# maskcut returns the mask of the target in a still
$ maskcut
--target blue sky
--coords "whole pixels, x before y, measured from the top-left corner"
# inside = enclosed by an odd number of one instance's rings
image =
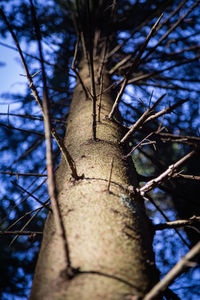
[[[0,69],[0,112],[7,112],[8,106],[8,104],[10,104],[10,108],[11,110],[13,106],[17,105],[6,99],[5,100],[2,96],[3,93],[13,92],[16,93],[23,92],[24,90],[26,81],[26,77],[20,75],[20,74],[24,74],[24,71],[22,66],[20,62],[20,58],[18,53],[17,52],[13,50],[0,45],[0,61],[1,63],[5,63],[5,65],[1,66]],[[11,46],[15,46],[10,36],[6,39],[1,39],[0,41],[7,44]]]

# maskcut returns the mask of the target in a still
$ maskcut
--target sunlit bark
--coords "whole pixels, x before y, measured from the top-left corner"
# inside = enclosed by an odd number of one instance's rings
[[[154,264],[154,258],[152,248],[152,232],[144,210],[142,200],[134,198],[129,191],[130,185],[137,186],[136,172],[131,161],[123,159],[124,149],[119,143],[124,133],[117,123],[109,120],[105,117],[111,110],[114,100],[110,90],[102,94],[101,121],[97,123],[96,141],[92,140],[92,99],[85,99],[85,94],[80,83],[76,83],[66,129],[65,143],[76,164],[79,175],[84,174],[84,179],[72,182],[69,168],[63,158],[56,173],[56,180],[59,202],[61,207],[64,224],[66,229],[72,267],[80,270],[72,279],[68,279],[63,272],[66,268],[61,238],[57,235],[53,218],[53,214],[49,214],[45,227],[43,240],[35,273],[32,291],[30,299],[89,299],[126,299],[130,295],[138,295],[143,296],[155,282],[157,275]],[[90,82],[87,63],[83,61],[78,68],[85,86],[89,88]],[[103,77],[104,89],[112,84],[105,71]],[[109,192],[107,190],[112,158],[114,162]],[[98,72],[98,66],[95,64],[95,76]],[[97,95],[100,88],[96,85]]]

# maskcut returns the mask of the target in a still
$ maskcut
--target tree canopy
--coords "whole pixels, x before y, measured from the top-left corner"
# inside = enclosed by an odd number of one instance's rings
[[[65,124],[68,114],[73,92],[78,76],[78,66],[81,59],[85,54],[90,64],[93,58],[101,58],[101,67],[99,71],[99,85],[103,84],[101,80],[101,72],[106,65],[113,83],[110,88],[115,96],[121,115],[122,125],[128,134],[128,139],[131,152],[126,154],[131,156],[136,167],[141,189],[153,180],[182,158],[195,149],[195,153],[176,169],[151,189],[146,206],[148,215],[154,224],[164,223],[178,219],[190,220],[186,227],[157,231],[154,241],[157,263],[161,276],[165,275],[178,260],[194,245],[199,241],[199,219],[200,211],[198,200],[200,190],[199,127],[199,98],[200,86],[199,69],[200,47],[199,43],[200,23],[199,17],[200,11],[198,0],[183,1],[167,0],[154,1],[150,0],[90,1],[79,0],[73,1],[55,0],[41,1],[34,1],[37,21],[41,34],[41,41],[43,49],[52,124],[61,139],[65,133]],[[28,79],[23,93],[15,93],[15,88],[1,95],[0,130],[1,142],[0,146],[1,156],[0,178],[1,182],[1,201],[0,205],[1,243],[2,248],[0,258],[2,275],[0,289],[5,300],[12,295],[26,297],[29,293],[32,276],[41,240],[44,221],[48,212],[50,201],[46,186],[47,173],[46,168],[45,143],[43,114],[30,89]],[[42,83],[41,58],[37,46],[38,38],[30,2],[25,0],[2,0],[0,24],[1,45],[13,49],[19,57],[17,45],[6,43],[12,29],[21,48],[34,84],[41,98],[43,94]],[[195,265],[190,271],[178,278],[172,287],[173,291],[182,298],[189,294],[190,299],[198,299],[199,271]],[[60,159],[60,149],[53,139],[53,155],[56,169]],[[194,215],[196,220],[190,221]]]

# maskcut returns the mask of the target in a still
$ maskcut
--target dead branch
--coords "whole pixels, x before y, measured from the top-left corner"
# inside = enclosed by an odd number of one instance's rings
[[[109,72],[110,76],[111,75],[118,69],[128,61],[131,59],[132,55],[133,54],[130,54],[128,55],[114,66]]]
[[[3,235],[42,235],[43,233],[44,232],[32,231],[17,231],[19,230],[14,231],[10,231],[4,230],[6,231],[0,231],[0,236]]]
[[[146,123],[162,116],[166,114],[170,113],[176,109],[178,107],[188,101],[190,100],[188,99],[183,99],[185,100],[181,100],[174,104],[169,106],[166,108],[158,112],[153,115],[149,116],[145,121],[144,123]]]
[[[165,291],[168,286],[173,283],[176,278],[182,274],[188,267],[192,267],[196,264],[192,261],[200,252],[200,242],[198,242],[179,262],[171,269],[163,279],[159,282],[148,292],[144,298],[144,300],[149,300],[154,299],[158,296],[164,291]]]
[[[169,218],[167,216],[163,211],[156,203],[151,196],[147,195],[146,195],[142,197],[144,198],[143,199],[147,201],[150,201],[160,213],[164,218],[167,222],[170,222]],[[185,245],[190,249],[190,246],[180,232],[175,228],[174,229],[175,231]]]
[[[24,115],[20,114],[6,113],[0,113],[0,115],[9,116],[14,116],[22,118],[26,118],[31,120],[44,121],[43,117],[41,116],[42,117],[31,115],[26,115],[28,114]],[[57,118],[53,118],[52,121],[58,123],[56,122],[61,123],[66,124],[64,123],[66,122],[61,119]]]
[[[188,141],[195,142],[200,142],[200,137],[192,136],[187,136],[187,135],[185,136],[172,134],[170,133],[160,133],[162,132],[158,133],[159,136],[164,137],[170,138],[171,140],[176,139],[176,140],[181,139],[187,139]]]
[[[20,176],[28,176],[43,177],[47,177],[47,176],[46,174],[30,173],[24,173],[9,171],[0,171],[0,174],[3,174],[13,176],[19,177]]]
[[[152,132],[149,134],[140,141],[137,145],[133,147],[129,153],[125,156],[125,158],[130,157],[128,156],[132,155],[133,152],[141,145],[142,145],[143,142],[147,139],[153,135],[153,132]]]
[[[156,33],[156,29],[163,15],[162,13],[161,15],[151,29],[143,44],[142,44],[136,57],[130,69],[123,79],[122,85],[118,94],[115,101],[114,102],[113,106],[109,115],[109,119],[111,119],[113,116],[118,106],[119,102],[129,80],[131,74],[138,66],[140,62],[141,57],[143,54],[152,36]]]
[[[30,134],[34,134],[44,137],[44,134],[40,132],[31,130],[23,129],[12,126],[10,125],[11,124],[7,125],[3,123],[0,123],[0,126],[7,127],[5,128],[10,129],[20,131],[30,135]]]
[[[128,79],[126,76],[123,80],[119,93],[118,93],[113,105],[110,113],[108,117],[110,119],[112,118],[117,108],[120,101],[122,95],[124,91],[128,81]]]
[[[196,56],[190,59],[188,59],[182,62],[180,62],[171,66],[161,70],[157,70],[149,73],[147,74],[141,75],[135,78],[129,80],[128,83],[128,84],[137,82],[138,81],[145,79],[148,79],[154,77],[159,74],[166,71],[170,70],[176,67],[177,67],[190,63],[199,59],[200,57],[200,55],[196,55]]]
[[[191,180],[195,180],[199,181],[200,180],[200,176],[193,175],[189,175],[178,173],[176,173],[172,176],[175,177],[182,178]]]
[[[16,45],[22,61],[27,77],[29,81],[29,85],[34,97],[40,108],[43,114],[44,119],[45,121],[46,115],[44,112],[44,110],[41,98],[40,98],[36,88],[33,82],[32,77],[29,72],[29,70],[25,60],[19,44],[17,40],[16,36],[13,31],[2,9],[0,9],[0,13],[1,13],[6,24],[7,25],[10,32]],[[23,132],[38,134],[39,135],[44,136],[44,134],[37,132],[23,129],[19,129],[11,126],[9,125],[1,124],[0,122],[0,126],[1,125],[8,128],[19,130]],[[50,127],[51,131],[53,130]],[[69,163],[68,161],[69,165],[72,165]],[[41,58],[40,60],[42,61]],[[65,145],[64,147],[66,148]],[[73,170],[72,173],[73,175]],[[67,155],[66,157],[68,157]],[[55,130],[54,131],[55,133]]]
[[[9,211],[5,217],[1,220],[0,225],[1,226],[6,220],[15,209],[25,201],[27,200],[28,196],[28,195],[24,197],[19,203],[14,205]],[[35,188],[32,192],[32,194],[38,190],[44,183],[46,180],[47,179],[43,180],[41,184]],[[46,205],[49,201],[49,199],[44,202]],[[35,183],[36,180],[38,179],[34,180]],[[32,181],[31,185],[33,184],[33,183]],[[11,226],[8,227],[10,228],[13,226],[9,227]],[[30,186],[28,187],[29,189],[30,187]]]
[[[20,231],[23,231],[31,222],[39,213],[42,209],[43,207],[39,209],[33,214],[34,215],[30,217],[30,218],[21,229]],[[19,235],[18,233],[12,240],[9,245],[10,248],[11,246],[15,241],[18,237]]]
[[[47,180],[49,194],[54,214],[55,222],[57,226],[58,233],[63,241],[63,247],[65,252],[66,266],[66,270],[69,277],[73,277],[74,275],[73,267],[71,266],[71,262],[68,243],[67,234],[66,229],[64,225],[61,211],[60,206],[58,202],[56,187],[55,180],[54,168],[52,148],[51,133],[51,124],[50,107],[50,103],[48,97],[48,91],[46,81],[46,74],[44,65],[42,45],[41,42],[41,36],[40,27],[37,20],[35,8],[33,4],[32,0],[30,0],[32,17],[38,42],[38,46],[40,55],[42,72],[43,88],[43,98],[44,120],[45,129],[46,151],[46,162],[47,166],[48,182]]]
[[[75,45],[75,47],[73,59],[71,69],[73,70],[77,77],[80,83],[85,94],[86,99],[88,99],[88,93],[87,88],[86,88],[82,79],[78,71],[75,66],[75,64],[77,57],[78,49],[79,41],[79,37]]]
[[[24,192],[26,193],[35,200],[41,205],[48,210],[52,212],[52,209],[44,203],[41,201],[31,193],[29,192],[20,185],[13,181],[11,181],[12,184],[19,188]]]
[[[172,177],[172,176],[182,164],[193,156],[196,152],[197,151],[193,150],[190,152],[175,163],[169,166],[167,170],[165,171],[160,175],[156,178],[147,182],[144,186],[137,190],[141,195],[143,195],[147,192],[158,186],[164,181]]]
[[[63,141],[58,135],[55,130],[56,129],[52,129],[52,133],[60,149],[60,150],[63,155],[65,160],[70,167],[70,168],[72,172],[72,177],[76,180],[82,179],[83,178],[83,174],[82,176],[78,176],[76,166],[74,161],[70,154],[65,146],[64,142]]]
[[[179,24],[183,21],[194,8],[198,5],[200,1],[198,1],[192,5],[187,11],[187,12],[178,19],[167,32],[163,35],[155,46],[150,49],[143,59],[144,62],[148,56],[155,51],[156,48],[168,37],[170,33],[176,29]],[[181,4],[184,4],[184,0],[183,3]]]
[[[138,129],[138,128],[142,126],[147,119],[156,107],[162,100],[166,95],[165,93],[164,95],[163,95],[154,103],[152,107],[146,110],[142,115],[136,122],[136,123],[132,125],[130,129],[126,134],[121,140],[120,143],[124,143],[129,137],[129,136],[134,134]]]
[[[196,216],[194,216],[190,218],[185,220],[180,220],[170,221],[165,223],[157,224],[153,225],[153,227],[155,231],[160,230],[174,228],[172,229],[177,228],[184,227],[189,225],[191,226],[195,226],[196,224],[200,224],[200,217]]]

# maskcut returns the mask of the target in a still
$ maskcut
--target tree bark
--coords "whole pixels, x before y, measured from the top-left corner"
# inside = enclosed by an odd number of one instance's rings
[[[73,279],[68,279],[62,274],[65,267],[64,251],[61,237],[57,235],[54,222],[53,214],[49,213],[44,229],[43,240],[35,272],[30,299],[65,299],[69,300],[130,299],[131,295],[144,296],[158,278],[154,262],[154,255],[152,249],[152,231],[150,223],[146,216],[142,199],[135,199],[128,189],[129,185],[137,186],[136,172],[131,161],[123,159],[124,147],[118,143],[123,135],[123,129],[116,123],[104,117],[109,114],[113,104],[113,97],[110,91],[105,92],[102,97],[101,122],[97,123],[97,141],[92,140],[92,99],[86,99],[81,84],[78,82],[75,88],[71,105],[70,112],[67,122],[66,134],[64,142],[76,164],[79,175],[84,174],[84,179],[77,181],[71,180],[71,171],[62,157],[56,173],[56,182],[58,197],[67,234],[69,248],[72,267],[80,270]],[[87,63],[83,60],[78,68],[84,84],[89,88],[90,82]],[[107,190],[111,159],[114,159],[110,188],[109,193]],[[110,79],[105,71],[103,77],[104,89],[111,84]],[[99,66],[95,62],[95,75]],[[99,89],[97,85],[97,94]]]

